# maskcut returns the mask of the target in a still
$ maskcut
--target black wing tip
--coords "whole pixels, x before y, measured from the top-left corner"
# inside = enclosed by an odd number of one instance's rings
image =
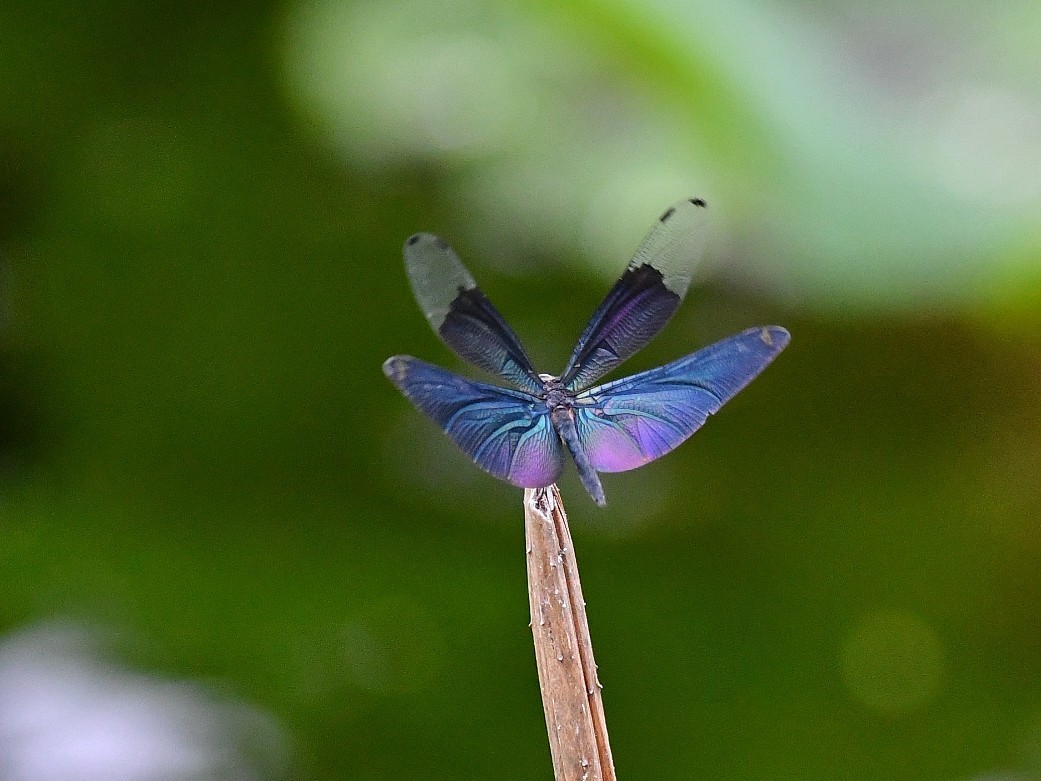
[[[446,249],[450,245],[443,239],[434,234],[426,232],[417,232],[406,239],[404,245],[406,249],[414,246],[422,242],[433,243],[441,249]]]
[[[687,200],[669,208],[659,217],[659,222],[663,223],[669,220],[676,212],[678,207],[682,207],[684,203],[688,203],[701,208],[707,208],[707,202],[703,199],[699,197],[694,198],[688,198]]]

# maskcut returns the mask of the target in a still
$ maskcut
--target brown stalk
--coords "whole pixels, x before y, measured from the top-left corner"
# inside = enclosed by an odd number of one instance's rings
[[[539,678],[556,781],[616,781],[604,715],[600,685],[597,676],[576,559],[565,513],[557,485],[545,488],[526,489],[524,495],[527,567],[531,623]]]

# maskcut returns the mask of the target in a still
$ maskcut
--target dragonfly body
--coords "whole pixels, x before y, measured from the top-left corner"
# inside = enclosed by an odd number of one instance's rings
[[[563,467],[563,449],[571,454],[585,488],[599,505],[606,503],[598,472],[627,471],[662,456],[680,444],[763,369],[789,341],[788,331],[778,326],[754,327],[667,365],[595,387],[587,387],[645,345],[664,326],[684,298],[703,239],[704,201],[692,198],[669,208],[644,240],[630,264],[593,315],[579,339],[565,370],[559,376],[536,373],[515,333],[483,294],[451,248],[435,235],[415,234],[405,244],[406,265],[415,296],[434,330],[459,356],[515,385],[513,389],[479,383],[409,356],[395,356],[384,363],[384,372],[413,404],[437,423],[484,471],[521,487],[543,487],[556,481]]]
[[[544,380],[544,393],[541,397],[549,410],[550,419],[557,434],[571,455],[575,463],[581,480],[588,493],[600,505],[606,504],[606,500],[599,477],[589,460],[583,448],[576,424],[574,406],[584,404],[576,398],[576,394],[568,390],[560,378],[542,374],[539,378]],[[587,401],[584,406],[590,406]]]

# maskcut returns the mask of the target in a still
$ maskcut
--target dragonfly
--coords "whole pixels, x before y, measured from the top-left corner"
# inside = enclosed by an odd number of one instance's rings
[[[695,197],[674,204],[661,215],[584,329],[561,375],[537,373],[514,331],[484,294],[452,248],[441,237],[419,232],[406,240],[403,251],[407,273],[415,298],[433,330],[460,358],[507,381],[510,388],[475,381],[408,355],[391,356],[382,366],[386,376],[420,412],[429,417],[485,472],[521,488],[541,488],[556,483],[564,467],[566,450],[576,465],[582,484],[598,506],[607,504],[599,473],[624,472],[646,464],[673,450],[702,426],[708,418],[757,376],[789,342],[789,332],[781,326],[752,327],[666,365],[589,387],[648,343],[675,313],[687,291],[704,243],[707,210],[705,201]]]

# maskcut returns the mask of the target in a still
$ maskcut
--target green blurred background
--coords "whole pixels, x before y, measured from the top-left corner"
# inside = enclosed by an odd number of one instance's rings
[[[668,330],[625,368],[646,369],[755,323],[785,324],[794,340],[775,364],[680,451],[639,471],[605,477],[609,507],[597,510],[571,474],[563,482],[578,550],[619,776],[624,779],[1031,779],[1041,777],[1041,8],[1034,0],[996,4],[619,0],[543,2],[283,0],[248,3],[7,0],[0,7],[0,772],[4,781],[271,779],[540,779],[551,773],[527,618],[520,492],[477,471],[381,377],[380,362],[399,351],[460,368],[429,330],[410,295],[399,255],[403,238],[420,229],[449,237],[545,371],[560,369],[585,320],[657,215],[677,198],[698,194],[713,207],[711,247],[696,288]]]

